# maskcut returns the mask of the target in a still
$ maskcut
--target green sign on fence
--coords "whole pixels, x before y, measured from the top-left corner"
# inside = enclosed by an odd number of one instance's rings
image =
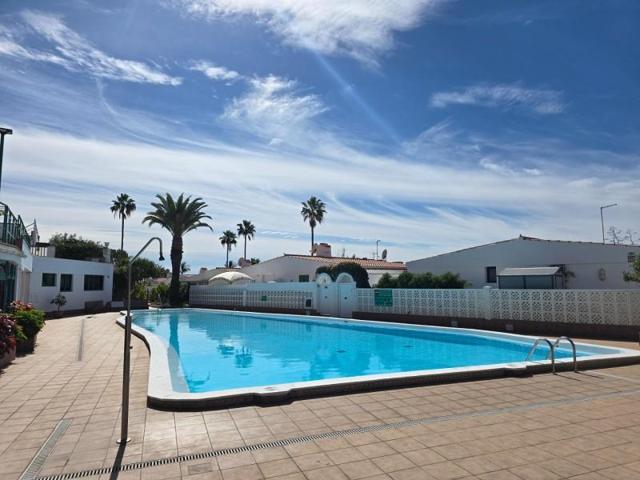
[[[262,295],[260,299],[261,301],[265,302],[267,301],[267,297],[266,295]]]
[[[374,289],[374,305],[377,306],[389,306],[389,307],[393,306],[393,293],[391,289]]]

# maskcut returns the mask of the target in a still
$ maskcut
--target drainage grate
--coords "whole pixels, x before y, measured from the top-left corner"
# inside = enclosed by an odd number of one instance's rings
[[[82,361],[83,356],[84,344],[84,340],[85,322],[86,318],[82,318],[80,327],[80,331],[78,347],[77,356],[77,361]]]
[[[70,480],[92,476],[105,475],[115,472],[137,470],[151,467],[219,457],[228,455],[309,442],[315,440],[330,439],[357,434],[409,427],[419,425],[424,425],[451,420],[522,411],[557,405],[568,405],[595,400],[640,394],[640,389],[635,389],[610,393],[585,396],[572,399],[544,401],[525,405],[448,415],[430,417],[387,424],[381,424],[330,432],[319,433],[260,443],[244,446],[176,456],[140,462],[136,462],[113,466],[62,474],[37,477],[37,480]]]
[[[66,419],[60,421],[56,426],[53,431],[22,474],[18,480],[34,480],[58,440],[65,432],[71,423],[71,421]]]

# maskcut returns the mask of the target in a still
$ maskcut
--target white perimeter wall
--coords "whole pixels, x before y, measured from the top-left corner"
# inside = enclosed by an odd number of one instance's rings
[[[566,289],[636,289],[640,287],[638,283],[624,281],[623,273],[632,269],[627,260],[628,253],[633,252],[640,257],[640,246],[620,246],[589,243],[562,242],[515,239],[512,240],[418,260],[407,262],[408,271],[414,273],[430,272],[436,274],[448,272],[458,273],[465,280],[471,283],[471,288],[480,288],[487,286],[497,287],[497,284],[486,284],[485,267],[496,266],[498,274],[503,268],[514,267],[532,267],[564,264],[575,276],[567,278]],[[599,277],[599,271],[602,267],[606,273],[606,278],[603,282]]]
[[[105,305],[112,301],[113,265],[109,263],[105,263],[36,256],[33,259],[33,271],[30,276],[29,300],[37,308],[47,311],[54,311],[58,308],[50,302],[58,293],[62,293],[67,299],[67,303],[62,310],[81,310],[85,308],[85,302],[100,301]],[[104,276],[104,289],[100,291],[84,291],[84,274]],[[60,292],[60,274],[73,274],[72,292]],[[52,287],[42,287],[42,273],[56,273],[56,285]]]

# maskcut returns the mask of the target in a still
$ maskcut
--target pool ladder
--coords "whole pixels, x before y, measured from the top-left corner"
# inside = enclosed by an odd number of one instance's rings
[[[547,355],[547,359],[551,358],[552,369],[552,373],[556,374],[555,357],[555,350],[563,340],[569,342],[572,348],[573,364],[574,373],[578,371],[577,366],[577,355],[575,343],[569,336],[560,336],[553,343],[549,338],[540,337],[536,339],[532,347],[528,353],[525,361],[529,361],[539,344],[545,342],[549,347],[549,354]]]

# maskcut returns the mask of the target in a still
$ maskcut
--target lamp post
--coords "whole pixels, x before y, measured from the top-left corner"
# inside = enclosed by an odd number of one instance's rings
[[[152,237],[141,249],[134,257],[128,260],[127,306],[127,313],[125,319],[124,354],[123,369],[122,403],[121,414],[121,433],[120,438],[117,443],[123,445],[127,443],[131,440],[128,436],[129,400],[130,380],[130,354],[131,332],[131,289],[132,265],[150,244],[156,239],[159,244],[159,262],[164,260],[163,254],[162,241],[159,237]]]
[[[607,208],[618,206],[617,202],[609,205],[601,206],[600,209],[601,222],[602,234],[602,243],[605,244],[605,230],[604,225],[603,210]]]
[[[380,259],[379,258],[378,252],[379,250],[379,246],[380,240],[376,240],[376,260]]]
[[[1,188],[2,172],[3,151],[4,149],[4,139],[5,135],[9,135],[13,134],[13,130],[12,129],[0,127],[0,186]]]

